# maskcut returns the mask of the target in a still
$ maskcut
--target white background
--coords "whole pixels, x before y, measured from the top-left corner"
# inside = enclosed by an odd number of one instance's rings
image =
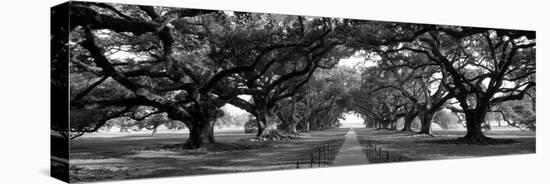
[[[271,0],[267,1],[239,0],[224,1],[217,0],[110,0],[108,2],[120,2],[198,8],[324,16],[382,20],[507,28],[536,30],[538,39],[537,65],[538,71],[538,108],[537,153],[529,155],[490,157],[470,159],[419,162],[320,169],[244,173],[125,181],[116,183],[251,183],[259,184],[270,183],[422,183],[546,183],[550,181],[548,127],[546,118],[548,98],[543,95],[548,92],[548,50],[549,20],[549,6],[540,1],[522,0],[491,1],[471,0],[450,1],[446,4],[442,1],[414,0],[355,1],[349,0],[310,1],[298,0]],[[21,1],[4,1],[1,7],[0,38],[0,98],[0,121],[2,125],[0,132],[0,183],[63,183],[49,177],[49,36],[49,7],[64,2],[60,0]]]

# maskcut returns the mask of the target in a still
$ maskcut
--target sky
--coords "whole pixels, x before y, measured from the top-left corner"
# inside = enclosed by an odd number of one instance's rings
[[[360,51],[358,51],[358,52],[351,56],[352,57],[340,59],[338,63],[338,66],[347,66],[353,68],[358,65],[363,67],[367,67],[376,65],[373,61],[369,60],[364,60],[367,59],[363,56],[362,55]]]
[[[357,127],[364,127],[364,123],[363,125],[364,120],[358,115],[350,112],[351,113],[348,113],[344,114],[344,118],[339,120],[342,125],[342,128]]]

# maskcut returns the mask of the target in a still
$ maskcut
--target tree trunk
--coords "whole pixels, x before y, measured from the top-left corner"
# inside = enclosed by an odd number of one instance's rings
[[[208,143],[212,144],[215,143],[214,133],[213,128],[214,128],[213,123],[212,121],[208,122],[209,121],[198,121],[193,123],[193,127],[189,127],[189,137],[185,144],[184,143],[184,148],[190,149],[194,149],[199,148],[205,144],[203,143]]]
[[[412,132],[412,130],[411,125],[414,119],[414,117],[410,118],[412,117],[409,117],[405,116],[403,124],[403,129],[400,130],[404,132],[408,131],[411,132]]]
[[[493,139],[485,136],[482,131],[482,125],[485,119],[486,111],[482,110],[469,110],[471,111],[465,113],[466,119],[467,132],[465,136],[458,139],[459,142],[467,144],[488,144],[493,143],[496,141]]]
[[[421,130],[416,134],[423,134],[432,135],[431,132],[431,127],[433,118],[435,113],[430,111],[424,111],[423,113],[422,111],[421,122]]]
[[[289,115],[290,116],[289,121],[289,128],[288,126],[290,136],[291,136],[295,137],[299,135],[299,134],[296,128],[298,122],[298,118],[296,116],[296,103],[294,102],[293,101],[291,111]]]
[[[396,125],[396,121],[392,121],[390,122],[391,124],[391,128],[389,128],[393,131],[395,131],[397,129]]]
[[[257,140],[278,140],[282,137],[277,130],[277,121],[275,117],[271,115],[266,115],[265,118],[261,118],[258,128]]]
[[[386,120],[385,125],[385,129],[390,130],[391,130],[392,126],[392,122],[390,120]]]
[[[303,122],[303,126],[304,124],[303,128],[304,130],[302,131],[306,132],[309,132],[310,131],[310,127],[311,117],[310,119],[311,114],[311,110],[308,108],[306,112],[305,111],[306,115],[304,115]]]
[[[290,112],[286,112],[282,111],[283,112],[278,112],[277,115],[279,118],[279,119],[284,127],[283,127],[290,137],[295,137],[299,135],[297,128],[298,121],[294,114],[294,110],[292,108]]]
[[[412,129],[411,127],[413,120],[414,122],[414,119],[416,115],[415,114],[409,115],[411,114],[406,114],[408,115],[404,117],[404,125],[402,130],[400,131],[410,131],[411,133]]]
[[[158,126],[155,126],[153,129],[151,136],[153,136],[157,135],[157,132]]]
[[[256,136],[257,138],[261,136],[264,133],[266,125],[266,115],[265,111],[259,111],[257,114],[256,120],[257,124],[257,128],[258,130]]]
[[[309,130],[316,130],[317,128],[317,120],[314,116],[316,115],[312,115],[309,122]]]
[[[365,127],[368,128],[373,128],[373,124],[372,121],[364,120]]]
[[[129,131],[128,127],[124,127],[126,126],[122,127],[121,125],[120,130],[119,132],[124,133],[128,133]]]
[[[289,128],[289,134],[292,136],[298,136],[299,134],[299,132],[297,130],[297,123],[298,122],[294,121],[290,123]]]

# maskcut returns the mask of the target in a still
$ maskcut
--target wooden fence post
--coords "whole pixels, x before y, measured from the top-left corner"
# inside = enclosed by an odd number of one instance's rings
[[[338,151],[340,150],[335,149],[338,147],[334,147],[336,148],[333,148],[333,159],[335,159]],[[334,141],[334,145],[336,145],[337,144],[335,139]]]
[[[374,145],[374,152],[372,152],[372,159],[375,164],[377,160],[376,159],[376,153],[378,152],[376,152],[378,149],[377,150],[376,145]]]
[[[314,160],[313,156],[313,152],[311,152],[310,155],[310,168],[314,167],[313,166],[313,158]]]
[[[367,160],[371,161],[370,160],[370,156],[371,158],[370,154],[372,150],[370,147],[367,147]]]
[[[321,167],[321,148],[318,149],[319,155],[317,156],[319,156],[317,160],[318,162],[319,160],[319,167]]]
[[[382,162],[382,147],[381,145],[379,149],[378,147],[378,162]]]
[[[329,142],[328,147],[328,159],[330,160],[329,163],[330,164],[332,164],[332,160],[334,160],[334,154],[333,156],[332,151],[334,148],[332,146],[332,142]]]
[[[328,147],[326,143],[323,147],[323,165],[326,166],[327,156],[327,149]]]

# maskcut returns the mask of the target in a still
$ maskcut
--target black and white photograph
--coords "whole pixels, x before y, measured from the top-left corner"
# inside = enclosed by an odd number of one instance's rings
[[[463,22],[415,21],[414,14],[408,14],[409,20],[360,17],[331,14],[301,13],[298,7],[289,12],[217,6],[196,6],[184,3],[148,3],[116,1],[59,1],[41,8],[49,34],[44,31],[38,35],[49,48],[39,61],[44,74],[40,82],[19,84],[30,86],[41,85],[43,89],[26,88],[20,94],[38,93],[45,103],[33,108],[34,95],[18,98],[17,102],[26,104],[25,114],[5,123],[34,124],[33,111],[40,111],[40,137],[24,131],[35,127],[17,128],[18,135],[31,142],[40,138],[41,161],[39,175],[51,178],[43,183],[155,182],[167,178],[169,183],[200,183],[207,180],[218,183],[240,183],[245,180],[255,183],[370,183],[379,183],[395,181],[417,183],[481,181],[539,181],[543,170],[541,150],[541,130],[544,126],[545,101],[537,107],[536,68],[545,62],[537,52],[537,37],[548,37],[537,27],[492,24],[490,20],[506,19],[490,15],[479,17],[485,24]],[[528,7],[518,5],[516,9],[499,10],[527,17]],[[364,11],[384,8],[391,15],[392,7],[371,6]],[[459,12],[481,11],[474,4]],[[442,8],[454,9],[451,3],[437,6],[440,13]],[[331,5],[326,3],[318,12],[331,11]],[[537,129],[537,109],[543,125]],[[32,71],[17,70],[22,75],[33,75]],[[31,39],[23,41],[34,49]],[[33,163],[23,158],[14,162]],[[544,87],[545,77],[538,76]],[[285,7],[292,9],[292,5],[286,1]],[[228,176],[233,179],[215,179]]]
[[[52,89],[60,99],[67,99],[63,92],[68,93],[68,109],[52,107],[60,111],[52,111],[52,139],[69,150],[52,148],[52,169],[71,182],[80,182],[286,169],[298,169],[384,163],[535,153],[536,149],[536,37],[535,31],[444,25],[360,20],[339,18],[228,11],[74,1],[52,8]]]
[[[72,1],[52,8],[52,64],[52,98],[69,102],[52,105],[52,175],[70,182],[81,182],[287,169],[299,169],[428,160],[451,159],[516,154],[536,153],[536,31],[445,25],[361,20],[338,18],[138,5]]]

